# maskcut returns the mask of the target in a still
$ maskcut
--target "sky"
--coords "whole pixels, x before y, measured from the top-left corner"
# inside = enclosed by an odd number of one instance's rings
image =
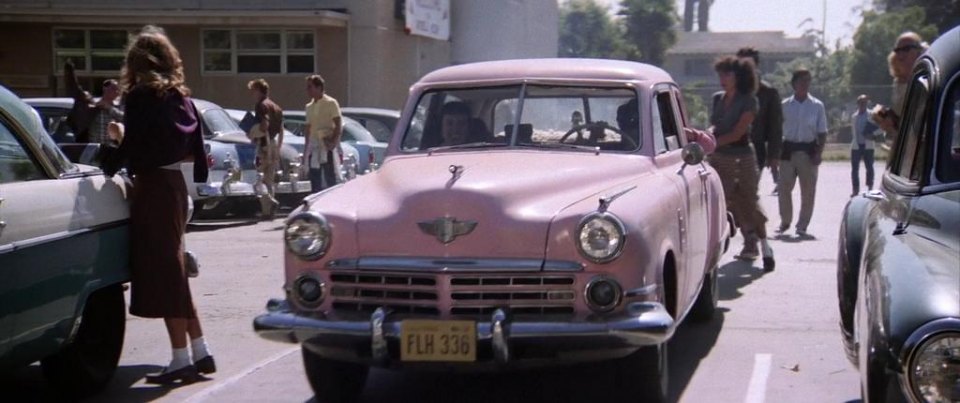
[[[731,31],[776,30],[784,31],[790,37],[800,36],[808,29],[824,29],[824,7],[826,7],[825,29],[828,46],[832,48],[835,42],[839,39],[842,46],[850,45],[856,28],[861,20],[860,13],[850,10],[873,3],[869,0],[713,0],[709,24],[710,31],[718,32]],[[621,0],[593,0],[598,3],[609,6],[617,6]],[[682,16],[684,0],[677,0],[677,10]],[[808,18],[812,21],[805,22]]]

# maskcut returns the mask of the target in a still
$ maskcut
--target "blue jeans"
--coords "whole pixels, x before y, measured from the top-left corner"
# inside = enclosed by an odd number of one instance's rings
[[[335,185],[337,181],[333,159],[333,152],[328,150],[327,157],[327,162],[320,165],[320,168],[310,168],[308,172],[309,180],[311,184],[311,192],[315,193],[328,187]]]
[[[866,184],[869,190],[871,189],[874,181],[874,170],[873,166],[874,162],[874,149],[867,149],[862,145],[858,148],[851,149],[851,177],[853,194],[859,193],[860,186],[859,177],[859,167],[861,159],[863,160],[865,166],[866,176]]]

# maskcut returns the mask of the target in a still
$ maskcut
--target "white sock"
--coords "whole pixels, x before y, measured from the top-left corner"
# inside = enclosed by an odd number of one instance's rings
[[[194,361],[199,360],[211,355],[208,347],[205,341],[203,336],[193,339],[192,338],[190,342]]]
[[[171,362],[167,368],[167,372],[178,370],[191,364],[189,352],[187,348],[181,348],[177,349],[173,349],[173,357]]]

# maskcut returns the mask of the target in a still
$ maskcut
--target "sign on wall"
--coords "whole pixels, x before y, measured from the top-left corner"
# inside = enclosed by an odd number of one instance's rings
[[[407,32],[413,35],[418,35],[441,40],[449,40],[450,28],[450,11],[449,0],[406,0],[405,25]]]

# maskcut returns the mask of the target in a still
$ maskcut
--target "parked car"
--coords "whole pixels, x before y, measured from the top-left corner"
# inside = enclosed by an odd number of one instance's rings
[[[125,328],[125,307],[122,285],[129,280],[128,261],[128,242],[130,182],[120,175],[108,178],[96,167],[71,163],[46,132],[37,112],[4,87],[0,86],[0,374],[40,361],[43,374],[65,398],[72,400],[95,393],[103,388],[114,374],[121,353]]]
[[[847,356],[860,372],[862,401],[866,403],[900,401],[923,402],[960,402],[960,28],[954,28],[937,39],[915,64],[902,111],[899,132],[879,188],[851,199],[844,209],[840,230],[838,261],[838,286],[841,334]]]
[[[204,144],[207,153],[206,162],[210,167],[210,174],[207,183],[193,183],[192,163],[183,164],[182,171],[188,184],[195,184],[187,187],[194,204],[194,219],[219,218],[229,215],[250,216],[260,210],[256,193],[254,188],[257,178],[254,162],[255,150],[236,125],[216,104],[194,98],[194,102],[202,116]],[[99,149],[99,143],[75,143],[73,131],[66,123],[66,117],[73,104],[73,98],[25,98],[25,102],[34,107],[40,114],[47,130],[67,156],[76,163],[99,165],[95,159]]]
[[[358,122],[346,116],[342,116],[343,130],[341,145],[348,144],[357,150],[356,169],[356,174],[364,174],[377,169],[382,162],[386,152],[387,143],[379,141],[365,128]],[[305,121],[305,111],[294,111],[284,111],[284,125],[286,129],[292,132],[300,139],[304,139],[303,128]]]
[[[269,301],[268,312],[254,319],[254,328],[262,338],[301,344],[306,374],[319,402],[358,397],[370,366],[400,369],[477,370],[611,359],[617,364],[616,389],[628,400],[645,393],[651,401],[664,400],[667,392],[667,342],[685,317],[710,320],[717,302],[717,265],[728,241],[726,208],[717,172],[702,162],[703,150],[682,136],[686,120],[680,90],[669,75],[658,67],[623,61],[580,59],[481,62],[445,68],[426,75],[412,89],[382,168],[339,187],[315,194],[289,216],[284,230],[286,298]],[[439,146],[441,113],[447,103],[464,101],[471,117],[469,143]],[[570,127],[571,110],[582,110],[586,123]]]
[[[278,180],[275,193],[282,206],[292,207],[300,203],[305,196],[311,193],[311,187],[308,174],[308,168],[303,162],[303,157],[305,145],[305,138],[301,135],[297,135],[284,127],[283,145],[281,149],[281,161],[278,173]],[[337,152],[338,158],[335,167],[338,183],[354,178],[357,171],[358,151],[351,145],[343,142]],[[234,121],[239,123],[247,113],[253,113],[247,111],[235,109],[225,109]]]
[[[399,120],[401,111],[389,109],[364,107],[343,107],[341,110],[342,115],[350,118],[358,122],[372,134],[378,142],[388,143]]]

